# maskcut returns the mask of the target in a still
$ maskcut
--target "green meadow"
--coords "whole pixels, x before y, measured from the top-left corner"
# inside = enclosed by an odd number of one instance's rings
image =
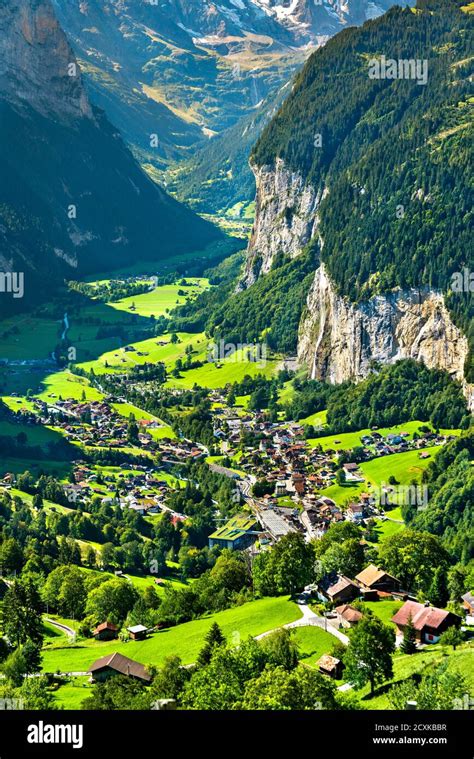
[[[180,378],[171,377],[167,382],[167,386],[189,389],[196,385],[212,389],[223,388],[230,383],[242,381],[246,375],[254,377],[260,374],[268,378],[275,375],[280,362],[276,360],[268,360],[262,365],[257,362],[251,362],[244,359],[239,360],[226,359],[220,362],[209,362],[198,368],[182,372]]]
[[[335,484],[321,491],[322,494],[336,501],[340,505],[344,505],[345,501],[355,500],[364,492],[370,492],[372,488],[387,484],[390,476],[394,476],[400,485],[409,485],[414,480],[420,481],[421,475],[431,461],[442,446],[433,446],[428,448],[383,456],[361,464],[360,471],[365,480],[361,483],[346,483],[342,486]],[[427,452],[430,456],[424,460],[418,457],[421,451]]]
[[[320,444],[323,450],[333,449],[336,450],[342,449],[347,450],[363,445],[361,438],[367,435],[371,435],[373,431],[369,429],[365,429],[347,433],[335,434],[309,439],[308,443],[312,448]],[[399,434],[403,432],[408,433],[407,439],[412,440],[414,432],[419,432],[420,426],[426,426],[433,429],[431,424],[418,421],[412,421],[391,427],[377,429],[377,432],[383,436],[390,434]],[[461,434],[461,430],[439,430],[443,434],[447,434],[459,436]],[[324,412],[319,412],[315,417],[321,417]],[[301,422],[309,424],[314,423],[309,421],[301,420]],[[307,420],[312,418],[307,416]]]
[[[323,411],[316,412],[304,418],[299,420],[299,424],[304,425],[311,425],[315,426],[319,425],[324,426],[327,422],[327,410],[321,410]],[[311,445],[315,440],[310,440]]]
[[[94,388],[90,386],[90,382],[86,378],[77,376],[68,370],[65,370],[48,375],[43,381],[42,385],[44,389],[36,397],[47,402],[51,403],[60,398],[67,400],[71,399],[80,401],[84,396],[87,401],[99,401],[103,399],[104,395]]]
[[[79,366],[88,371],[94,370],[95,374],[103,374],[115,370],[125,371],[137,365],[162,362],[166,365],[168,369],[172,369],[177,359],[186,360],[186,348],[190,346],[198,353],[204,354],[206,347],[206,342],[204,334],[178,333],[179,342],[172,344],[170,335],[150,338],[104,353],[98,358],[92,361],[84,362]]]
[[[52,475],[59,479],[66,478],[69,474],[71,470],[71,463],[67,461],[59,461],[49,458],[46,460],[38,460],[19,458],[5,457],[0,460],[0,476],[4,476],[7,473],[11,473],[20,474],[28,470],[37,478],[44,473]]]
[[[118,652],[146,665],[161,664],[168,655],[180,655],[184,664],[192,663],[196,658],[203,644],[205,636],[214,621],[219,623],[230,644],[238,645],[239,640],[268,631],[300,618],[301,613],[297,605],[286,597],[277,597],[258,600],[173,627],[161,630],[143,641],[131,641],[124,643],[119,641],[101,642],[87,639],[81,640],[75,645],[64,645],[63,638],[43,652],[42,669],[46,672],[55,672],[86,671],[96,659],[114,652]]]
[[[32,425],[16,423],[12,423],[5,421],[0,421],[0,436],[6,436],[15,438],[22,433],[26,435],[26,445],[33,446],[39,446],[44,447],[48,443],[52,443],[58,441],[58,434],[48,427],[40,425]]]
[[[447,662],[447,668],[450,673],[464,675],[468,692],[474,695],[474,650],[472,644],[464,644],[455,650],[437,645],[428,645],[423,649],[410,656],[399,652],[393,657],[393,678],[387,683],[377,689],[374,696],[370,697],[368,685],[359,691],[353,691],[360,701],[362,706],[367,709],[384,710],[391,708],[388,698],[388,692],[393,685],[404,681],[416,674],[427,676],[432,669],[438,665]]]
[[[146,431],[150,433],[155,440],[159,440],[165,438],[175,438],[176,436],[172,428],[157,417],[129,403],[116,403],[111,405],[118,414],[128,419],[132,413],[137,421],[143,421],[141,420],[158,422],[161,426],[157,428],[146,428]]]
[[[128,297],[118,301],[107,304],[117,310],[135,314],[147,318],[163,315],[180,305],[184,304],[189,299],[195,297],[204,290],[209,288],[208,280],[201,278],[187,278],[186,282],[193,286],[167,285],[160,286],[149,292],[140,295]],[[177,294],[185,292],[185,296]]]
[[[0,358],[14,360],[35,360],[48,358],[56,343],[60,334],[61,324],[59,320],[48,319],[43,317],[34,317],[30,315],[21,315],[2,320],[0,327]]]
[[[316,626],[307,626],[295,628],[293,632],[293,639],[298,647],[298,651],[301,661],[305,664],[315,667],[319,659],[322,655],[330,653],[337,641],[335,637],[330,633]]]

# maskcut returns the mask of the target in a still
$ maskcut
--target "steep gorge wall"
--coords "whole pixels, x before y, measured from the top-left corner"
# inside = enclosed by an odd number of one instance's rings
[[[372,362],[391,363],[404,358],[413,358],[431,368],[445,369],[454,379],[462,381],[472,408],[474,404],[473,388],[464,383],[464,365],[468,354],[468,340],[453,323],[442,293],[428,288],[413,289],[377,296],[356,305],[337,294],[323,263],[316,272],[307,301],[307,307],[300,324],[298,346],[298,363],[307,365],[311,377],[337,383],[350,379],[361,380],[368,374]]]
[[[281,160],[277,159],[276,166],[252,167],[256,181],[256,215],[252,235],[250,239],[245,269],[238,289],[243,289],[252,285],[260,276],[269,272],[276,257],[280,253],[289,258],[294,258],[299,255],[306,244],[317,234],[318,218],[318,209],[324,193],[319,193],[304,181],[298,173],[289,171]]]
[[[298,340],[298,364],[307,366],[311,377],[335,383],[350,379],[361,380],[369,373],[372,362],[391,363],[404,358],[412,358],[425,363],[428,367],[444,369],[454,378],[462,382],[470,407],[474,409],[474,388],[464,382],[464,366],[468,353],[468,340],[452,321],[442,293],[426,287],[384,294],[356,304],[341,296],[330,279],[326,267],[322,263],[317,269],[300,325]],[[300,175],[287,169],[278,158],[275,166],[254,167],[257,185],[256,216],[245,268],[239,289],[251,286],[258,278],[268,272],[279,252],[292,259],[298,256],[310,240],[318,235],[319,205],[327,191],[319,192],[304,182]],[[322,248],[324,240],[318,239]]]

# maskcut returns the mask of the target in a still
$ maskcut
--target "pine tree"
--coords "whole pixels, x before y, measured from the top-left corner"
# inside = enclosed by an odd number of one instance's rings
[[[214,652],[217,647],[222,646],[226,643],[225,637],[219,625],[215,622],[211,627],[205,637],[205,645],[201,650],[198,657],[197,662],[201,667],[209,664]]]
[[[416,640],[416,631],[412,619],[411,614],[409,617],[403,633],[403,640],[400,646],[401,651],[406,654],[411,654],[415,653],[417,649]]]
[[[430,587],[429,596],[431,603],[435,606],[443,608],[447,603],[449,599],[449,594],[447,580],[447,576],[445,568],[440,566],[434,570],[433,577]]]

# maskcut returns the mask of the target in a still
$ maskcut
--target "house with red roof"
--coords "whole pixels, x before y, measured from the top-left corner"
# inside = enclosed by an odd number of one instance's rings
[[[399,633],[403,634],[410,618],[415,629],[417,640],[422,643],[437,643],[442,633],[452,626],[458,627],[461,623],[461,618],[457,615],[445,610],[429,605],[429,603],[424,604],[413,601],[406,601],[396,614],[392,617],[391,621],[395,624]]]

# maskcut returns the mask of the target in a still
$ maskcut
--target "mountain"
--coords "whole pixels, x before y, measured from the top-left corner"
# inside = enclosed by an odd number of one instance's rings
[[[457,293],[451,278],[472,266],[472,179],[472,100],[470,89],[473,46],[473,14],[453,1],[420,2],[416,9],[393,8],[380,18],[343,31],[313,54],[296,80],[291,94],[263,133],[250,158],[257,182],[256,218],[239,292],[222,310],[215,323],[233,333],[232,314],[238,319],[242,299],[248,313],[256,286],[260,300],[266,277],[276,280],[279,267],[299,267],[305,277],[308,259],[317,262],[304,303],[297,289],[292,311],[300,315],[297,346],[299,363],[308,366],[312,377],[337,382],[365,377],[374,362],[391,363],[400,358],[417,358],[431,367],[444,368],[456,379],[473,381],[474,316],[472,287]],[[393,60],[395,77],[373,78],[374,60],[379,67]],[[259,318],[266,330],[271,329],[273,316],[269,309]],[[473,390],[465,387],[473,405]]]
[[[192,208],[200,212],[219,215],[224,213],[232,218],[242,219],[247,212],[251,212],[255,195],[255,179],[248,162],[248,158],[255,143],[266,125],[275,114],[291,90],[291,83],[287,82],[275,92],[273,91],[266,97],[259,107],[217,136],[195,152],[192,158],[180,162],[168,172],[168,188],[179,200],[184,201]]]
[[[0,308],[3,313],[30,303],[48,292],[49,288],[64,278],[126,265],[140,258],[158,260],[177,252],[203,247],[220,237],[216,229],[186,209],[160,189],[141,169],[104,113],[91,105],[84,87],[80,68],[53,11],[50,0],[4,0],[0,8],[0,176],[0,264],[3,271],[24,273],[24,300],[0,297]]]
[[[163,179],[165,170],[171,165],[173,170],[166,178],[182,200],[192,191],[194,204],[201,210],[220,210],[220,192],[224,184],[229,206],[242,199],[250,200],[249,195],[239,196],[240,185],[254,187],[245,156],[243,164],[225,132],[242,122],[232,134],[241,136],[249,120],[255,119],[262,125],[267,122],[267,99],[275,98],[279,106],[278,93],[303,63],[312,50],[346,25],[359,24],[390,7],[392,0],[380,0],[378,4],[364,0],[320,0],[261,0],[169,0],[165,3],[141,2],[134,0],[54,0],[58,15],[80,61],[92,101],[105,110],[112,123],[116,124],[140,161],[150,173]],[[203,170],[211,176],[202,204],[191,186],[198,185]],[[210,156],[230,148],[230,166],[219,165],[215,174]],[[176,176],[174,162],[189,158],[189,162]],[[213,141],[218,134],[225,138],[214,147]],[[157,142],[150,148],[150,135],[157,135]],[[219,181],[223,170],[228,181]],[[180,182],[192,175],[183,188]],[[202,147],[203,155],[194,155]]]

